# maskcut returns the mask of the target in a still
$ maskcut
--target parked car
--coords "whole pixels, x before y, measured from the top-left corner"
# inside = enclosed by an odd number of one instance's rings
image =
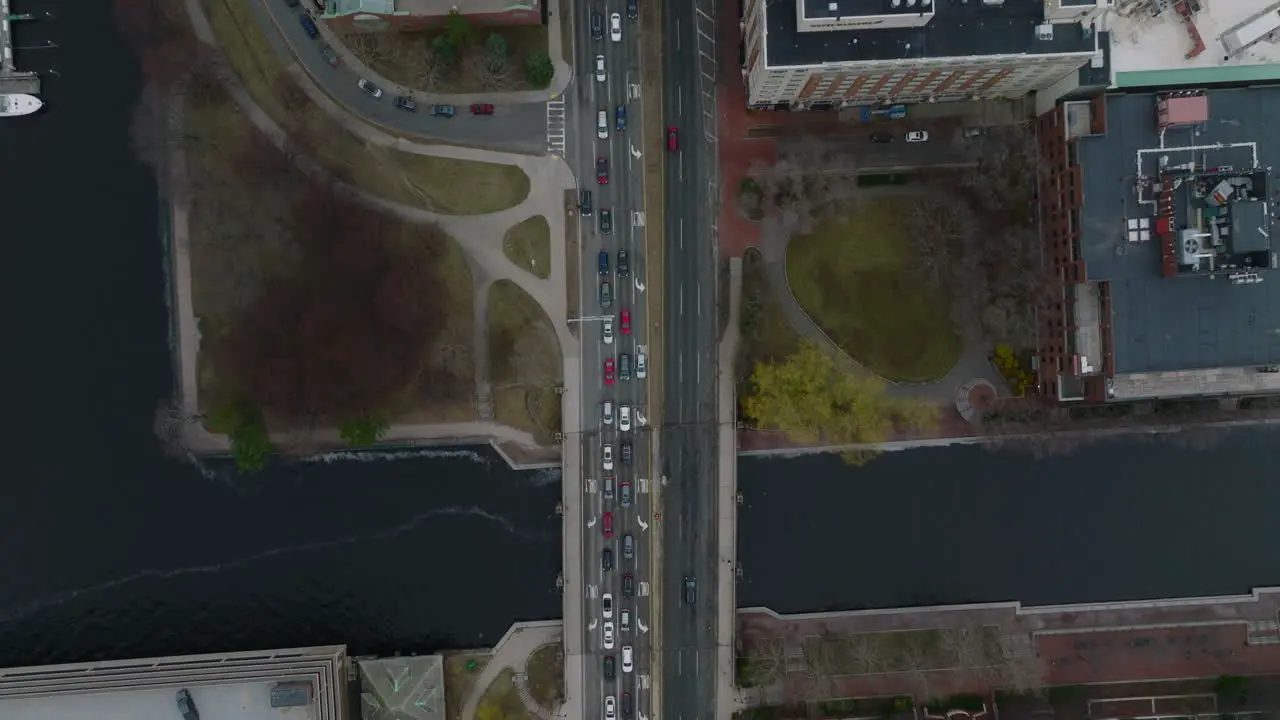
[[[494,105],[490,104],[472,104],[470,107],[471,114],[476,115],[494,115]]]
[[[606,157],[602,156],[597,156],[596,165],[597,183],[603,185],[608,184],[609,180],[608,161]]]
[[[921,130],[914,130],[916,131],[911,131],[906,134],[906,142],[924,142],[928,140],[928,135],[927,131]]]
[[[319,30],[315,23],[310,16],[304,13],[304,14],[299,15],[299,22],[308,36],[313,39],[319,36]]]
[[[603,234],[611,234],[612,230],[611,210],[607,209],[602,209],[600,215],[599,222],[600,232]]]
[[[333,48],[326,43],[321,43],[320,48],[321,53],[328,64],[332,67],[337,67],[341,62],[341,58]]]
[[[598,82],[605,82],[607,78],[604,56],[602,54],[595,57],[595,77]]]
[[[406,96],[399,96],[395,98],[394,103],[395,107],[411,112],[416,112],[417,106],[415,101]]]
[[[870,137],[870,141],[873,143],[890,143],[893,139],[893,135],[888,133],[873,133]]]
[[[184,720],[200,720],[200,716],[188,690],[184,688],[176,692],[176,701],[177,707]]]
[[[454,117],[456,111],[453,105],[438,104],[432,106],[431,111],[432,115],[438,117],[450,118]]]
[[[384,93],[383,90],[373,83],[366,79],[360,78],[357,83],[360,89],[376,99],[380,99]]]
[[[667,126],[667,149],[672,152],[678,151],[678,129],[674,126]]]
[[[618,13],[612,13],[610,17],[610,37],[613,42],[620,42],[622,39],[622,30],[621,15]]]

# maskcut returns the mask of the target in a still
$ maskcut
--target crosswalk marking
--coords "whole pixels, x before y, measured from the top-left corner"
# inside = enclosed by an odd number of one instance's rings
[[[566,120],[563,100],[553,100],[547,102],[547,134],[548,152],[565,155]]]

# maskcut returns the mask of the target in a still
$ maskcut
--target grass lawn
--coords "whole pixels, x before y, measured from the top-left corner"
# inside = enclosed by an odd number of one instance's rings
[[[484,693],[477,706],[476,717],[481,718],[500,718],[504,720],[537,720],[520,699],[514,684],[514,671],[509,668],[501,671]]]
[[[550,232],[548,220],[540,215],[527,219],[509,228],[505,233],[503,246],[506,257],[518,266],[540,278],[548,278],[550,269]]]
[[[851,212],[821,222],[812,233],[792,238],[787,253],[787,274],[793,294],[808,314],[845,352],[876,373],[892,381],[919,382],[941,378],[957,363],[963,343],[951,324],[946,301],[910,269],[909,242],[899,218],[905,215],[904,201],[896,198],[878,198]]]
[[[363,189],[390,200],[443,213],[464,215],[494,212],[516,206],[528,196],[531,184],[526,172],[515,166],[416,155],[369,144],[336,125],[320,108],[309,100],[284,71],[282,61],[263,35],[247,4],[250,0],[207,0],[206,7],[211,25],[232,66],[258,104],[324,166]]]
[[[741,338],[735,363],[737,380],[742,381],[749,379],[758,363],[782,361],[800,349],[801,338],[792,328],[774,298],[759,253],[753,250],[746,253],[743,260],[743,278],[740,317]],[[727,297],[723,304],[728,304]]]
[[[542,443],[550,443],[561,426],[560,398],[553,389],[562,383],[562,358],[554,328],[542,309],[530,296],[512,282],[500,279],[491,286],[488,298],[490,368],[495,419],[499,422],[529,431]]]
[[[530,694],[541,706],[549,710],[555,709],[564,698],[564,664],[561,655],[561,644],[555,643],[538,648],[530,655],[526,667]]]
[[[343,38],[349,49],[365,64],[379,74],[397,84],[408,88],[439,93],[477,93],[491,91],[516,91],[533,89],[526,79],[524,70],[526,54],[535,51],[548,52],[548,31],[541,24],[531,26],[475,27],[475,44],[463,51],[455,68],[442,72],[433,68],[430,58],[433,39],[444,33],[442,29],[419,31],[368,33],[352,33]],[[486,54],[485,43],[491,33],[502,36],[507,41],[509,56],[505,77],[497,78],[480,70]]]
[[[467,653],[453,653],[444,656],[444,674],[446,719],[451,720],[458,720],[467,699],[473,690],[476,680],[489,662],[488,655],[478,655]],[[476,664],[473,669],[467,669],[467,664],[474,660]]]

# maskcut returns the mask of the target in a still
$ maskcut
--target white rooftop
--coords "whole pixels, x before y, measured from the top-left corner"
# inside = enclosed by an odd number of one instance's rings
[[[0,699],[0,718],[7,720],[180,720],[173,688],[121,690],[111,692]],[[233,720],[317,720],[315,705],[291,708],[271,708],[270,701],[271,682],[247,682],[187,688],[202,718]]]
[[[1166,85],[1280,78],[1280,23],[1280,3],[1275,0],[1197,0],[1201,9],[1190,18],[1205,47],[1196,57],[1185,57],[1195,45],[1187,23],[1175,8],[1175,0],[1116,0],[1115,7],[1102,16],[1101,29],[1111,31],[1111,64],[1116,76],[1116,86]]]

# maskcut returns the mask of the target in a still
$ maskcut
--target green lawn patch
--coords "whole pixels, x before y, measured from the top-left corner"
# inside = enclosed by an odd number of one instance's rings
[[[564,661],[559,642],[540,647],[531,654],[527,662],[526,669],[530,694],[538,704],[549,710],[554,710],[564,698]]]
[[[766,276],[763,262],[758,252],[751,250],[744,255],[742,293],[740,312],[740,341],[736,363],[736,374],[740,382],[748,380],[759,362],[783,362],[799,349],[801,338],[793,329],[776,301]]]
[[[514,671],[509,668],[501,671],[484,693],[476,708],[476,720],[536,720],[519,696],[514,684]]]
[[[529,431],[540,443],[549,444],[561,427],[561,402],[555,388],[562,384],[563,366],[559,343],[550,319],[534,299],[510,280],[498,280],[490,288],[488,299],[488,329],[490,356],[490,372],[495,420],[499,422]]]
[[[957,363],[963,343],[951,324],[946,300],[910,269],[910,246],[901,218],[907,210],[897,198],[879,198],[820,222],[813,232],[791,239],[786,260],[790,289],[806,312],[845,352],[874,372],[893,382],[924,382],[943,377]]]
[[[509,228],[505,233],[503,247],[505,256],[518,266],[543,280],[549,276],[551,255],[550,246],[550,229],[547,219],[540,215],[531,217]]]

